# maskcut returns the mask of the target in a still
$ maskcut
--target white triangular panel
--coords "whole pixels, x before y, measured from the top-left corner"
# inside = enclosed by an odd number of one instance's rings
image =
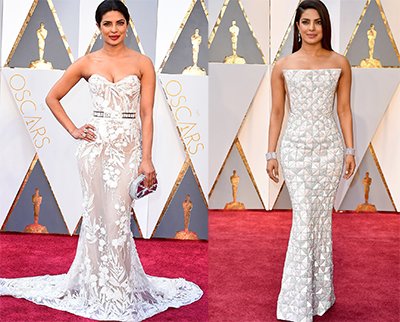
[[[270,32],[271,52],[270,62],[273,61],[282,42],[285,34],[290,24],[295,12],[297,6],[299,1],[297,0],[283,0],[279,1],[271,1],[271,28]]]
[[[266,73],[254,98],[242,127],[240,130],[238,137],[260,193],[262,199],[264,204],[268,210],[272,209],[284,181],[282,174],[280,170],[280,182],[276,183],[270,180],[266,172],[266,165],[265,154],[268,150],[268,132],[270,119],[271,105],[271,96],[270,81],[272,66],[269,66],[268,72]],[[284,132],[286,120],[286,112],[282,127],[282,132]]]
[[[71,23],[71,17],[78,18],[80,11],[80,0],[65,1],[63,0],[53,0],[53,2],[56,12],[61,24],[64,33],[71,50],[74,60],[76,60],[78,56],[79,42],[80,35],[79,31],[79,24],[75,23],[76,19],[73,19],[74,23]],[[93,22],[94,20],[94,11],[93,13]]]
[[[269,59],[269,21],[270,17],[269,6],[269,2],[264,0],[242,0],[243,5],[245,13],[248,17],[249,23],[253,30],[256,38],[260,46],[265,58],[268,63]]]
[[[174,119],[159,84],[157,84],[155,99],[154,116],[153,162],[156,170],[159,184],[157,192],[149,196],[147,231],[142,231],[144,238],[150,238],[151,234],[154,230],[163,209],[173,188],[179,173],[185,161],[185,156],[184,147],[179,136]],[[139,215],[135,208],[136,215]]]
[[[95,19],[95,12],[97,7],[101,1],[97,0],[86,0],[84,1],[80,1],[79,24],[79,35],[80,33],[79,42],[79,57],[83,56],[86,52],[92,39],[94,35],[98,30]]]
[[[209,29],[209,33],[210,35],[214,27],[218,17],[219,16],[225,0],[213,0],[209,2],[208,6],[208,10],[209,16],[208,14]]]
[[[158,69],[167,53],[175,37],[179,30],[181,24],[187,12],[191,5],[192,1],[190,0],[180,0],[178,5],[177,1],[171,2],[173,1],[158,1],[157,39],[155,68]]]
[[[141,232],[142,232],[144,238],[148,238],[146,233],[148,228],[149,201],[149,197],[145,197],[135,201],[133,206],[138,224]]]
[[[210,162],[209,177],[210,186],[213,184],[234,139],[244,118],[252,100],[267,69],[267,65],[257,65],[253,64],[243,65],[230,65],[217,63],[213,63],[209,65],[209,117],[209,127],[210,147],[209,153],[213,158],[213,162]]]
[[[279,191],[282,182],[275,184],[270,187],[269,180],[266,170],[265,152],[267,152],[268,146],[268,131],[270,115],[271,98],[270,87],[270,66],[266,72],[254,98],[242,127],[239,132],[238,137],[258,188],[262,199],[265,206],[268,207],[270,190],[275,190]]]
[[[80,181],[75,153],[78,142],[71,137],[57,121],[45,103],[45,97],[52,86],[62,75],[63,71],[50,71],[13,68],[14,69],[4,68],[4,78],[8,81],[10,91],[14,97],[20,98],[22,94],[21,90],[15,90],[24,85],[24,89],[30,92],[24,92],[24,99],[16,102],[42,165],[69,230],[72,233],[82,214],[82,195]],[[77,126],[81,126],[88,119],[91,108],[87,86],[85,82],[81,80],[61,102],[67,113]]]
[[[400,175],[400,145],[399,141],[400,135],[400,129],[399,125],[400,115],[400,85],[399,85],[381,122],[372,140],[372,144],[390,192],[398,212],[400,208],[400,185],[399,181]]]
[[[400,43],[400,29],[399,8],[399,1],[397,0],[380,0],[383,10],[388,22],[388,24],[393,35],[395,43],[396,43],[397,49],[399,49]]]
[[[207,195],[209,190],[208,183],[208,94],[208,77],[204,77],[181,75],[161,74],[160,78],[171,109],[182,138],[186,146],[186,149],[191,159],[204,194]]]
[[[340,25],[340,16],[341,14],[340,9],[342,1],[332,0],[325,0],[324,3],[326,6],[328,10],[330,18],[331,24],[331,43],[333,50],[339,52],[340,46],[339,47],[340,35],[341,35],[340,30],[341,26]]]
[[[1,42],[2,51],[1,63],[3,67],[12,49],[24,22],[27,16],[32,5],[33,1],[21,0],[3,0],[3,24]]]
[[[0,193],[2,202],[0,204],[0,226],[2,225],[22,183],[35,154],[35,150],[29,135],[24,124],[15,101],[11,93],[7,84],[7,79],[3,79],[2,71],[0,68],[0,104],[1,108],[0,127],[0,144],[1,148],[0,169]]]
[[[344,54],[345,50],[348,45],[363,10],[365,6],[366,1],[340,1],[340,21],[337,23],[340,27],[339,53]]]
[[[400,80],[400,74],[398,70],[394,68],[386,69],[372,69],[352,68],[353,77],[353,81],[351,97],[351,104],[353,116],[353,129],[355,141],[356,155],[356,163],[361,161],[383,116],[397,87]],[[338,209],[347,191],[352,179],[348,180],[341,180],[336,197],[334,207]]]

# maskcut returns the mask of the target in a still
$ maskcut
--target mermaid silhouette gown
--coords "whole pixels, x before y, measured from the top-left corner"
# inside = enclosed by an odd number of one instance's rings
[[[304,322],[313,320],[313,315],[321,315],[332,306],[335,300],[333,282],[332,241],[331,232],[333,204],[343,167],[344,151],[342,139],[333,115],[333,106],[336,88],[341,73],[341,69],[320,69],[316,70],[284,70],[283,73],[288,93],[290,109],[287,127],[281,142],[280,155],[283,174],[291,199],[293,211],[293,218],[277,308],[277,319]]]
[[[181,278],[170,279],[146,275],[140,262],[130,228],[130,214],[131,200],[128,193],[130,182],[136,177],[141,158],[140,124],[137,116],[140,99],[140,80],[136,75],[130,75],[115,83],[109,81],[101,75],[93,74],[88,81],[94,108],[94,116],[91,122],[96,128],[97,141],[89,143],[83,140],[77,151],[77,155],[84,198],[84,211],[80,234],[75,258],[67,274],[8,279],[0,279],[0,295],[10,295],[81,316],[98,320],[139,321],[165,310],[169,307],[178,307],[192,303],[202,297],[202,291],[198,286]]]

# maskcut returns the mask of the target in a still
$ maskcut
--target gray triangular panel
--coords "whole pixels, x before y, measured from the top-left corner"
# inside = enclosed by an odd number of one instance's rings
[[[264,209],[264,208],[255,188],[236,146],[234,146],[225,163],[224,168],[220,175],[209,200],[210,209],[223,209],[225,205],[233,200],[232,193],[232,186],[230,182],[230,177],[232,176],[233,170],[237,170],[237,174],[240,178],[238,189],[237,201],[244,203],[246,209]]]
[[[233,20],[235,20],[237,25],[240,29],[238,37],[237,52],[238,55],[245,58],[247,64],[264,64],[262,53],[257,45],[257,41],[249,27],[242,10],[240,7],[238,0],[231,0],[228,4],[210,47],[209,54],[209,62],[223,62],[225,57],[232,55],[232,48],[231,35],[229,31]]]
[[[139,230],[138,225],[133,213],[132,213],[130,225],[130,227],[134,237],[137,238],[142,238],[142,236]]]
[[[17,67],[28,68],[31,62],[39,59],[37,30],[40,26],[40,22],[44,22],[45,28],[48,32],[45,40],[44,57],[45,60],[52,63],[54,69],[58,69],[65,70],[71,63],[71,62],[52,13],[46,0],[39,0],[31,18],[30,19],[27,26],[9,63],[9,67]]]
[[[197,27],[202,38],[200,45],[198,57],[198,66],[208,71],[208,46],[207,41],[208,37],[207,33],[208,25],[207,19],[200,0],[197,0],[187,21],[174,46],[162,70],[162,73],[171,74],[181,74],[186,67],[193,66],[191,37]]]
[[[174,238],[177,231],[180,231],[184,229],[184,223],[182,203],[185,199],[186,194],[189,194],[193,205],[190,218],[189,230],[195,232],[199,239],[208,239],[208,210],[198,186],[191,168],[189,167],[185,174],[183,179],[168,208],[157,228],[153,236],[154,237]]]
[[[292,209],[292,206],[288,189],[285,183],[283,183],[283,185],[276,201],[273,207],[273,209]]]
[[[42,201],[40,207],[39,220],[39,224],[46,226],[48,232],[53,233],[68,234],[68,230],[65,223],[50,186],[44,173],[40,162],[38,161],[35,166],[17,202],[13,211],[10,215],[4,229],[6,231],[12,231],[23,232],[26,226],[33,223],[33,211],[32,196],[35,192],[35,187],[39,188],[39,192],[42,197]]]
[[[364,190],[363,179],[365,176],[366,172],[369,172],[369,176],[372,180],[368,199],[369,203],[375,205],[378,211],[395,211],[395,210],[388,194],[370,150],[368,149],[362,160],[358,169],[342,203],[340,206],[340,210],[355,210],[358,204],[364,203]]]
[[[352,66],[359,66],[361,60],[369,57],[369,50],[367,33],[372,22],[375,26],[375,29],[377,33],[375,41],[374,52],[374,58],[379,59],[383,67],[388,66],[400,66],[400,62],[393,47],[392,43],[387,32],[385,25],[382,19],[380,10],[375,0],[371,0],[371,2],[367,9],[363,18],[346,54],[346,56],[349,60]]]

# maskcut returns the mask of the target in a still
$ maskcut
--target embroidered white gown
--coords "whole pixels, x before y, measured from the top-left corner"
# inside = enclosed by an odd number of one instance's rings
[[[293,211],[293,220],[283,273],[281,289],[278,299],[277,312],[278,319],[300,322],[311,322],[314,315],[321,315],[332,306],[335,300],[333,284],[332,239],[331,234],[333,204],[343,167],[344,151],[342,139],[333,115],[333,106],[336,88],[341,73],[341,69],[320,69],[316,70],[283,70],[288,93],[290,109],[287,127],[281,143],[280,152],[283,174],[291,199]]]
[[[130,75],[114,84],[100,75],[94,73],[89,80],[89,86],[93,102],[94,111],[102,112],[103,117],[93,117],[90,123],[96,127],[96,142],[81,141],[77,154],[84,197],[84,214],[75,258],[67,274],[8,279],[0,279],[0,295],[10,295],[81,316],[98,320],[141,321],[170,307],[178,307],[189,304],[199,299],[203,293],[198,286],[181,278],[170,279],[146,275],[140,262],[130,228],[130,214],[131,200],[128,193],[129,184],[136,176],[141,157],[140,123],[137,116],[140,99],[140,80],[136,75]]]

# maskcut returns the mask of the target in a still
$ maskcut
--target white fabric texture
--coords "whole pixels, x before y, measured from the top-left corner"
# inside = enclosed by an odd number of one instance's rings
[[[141,158],[140,122],[137,115],[140,102],[140,80],[136,75],[130,75],[115,83],[109,81],[101,75],[95,74],[88,79],[94,111],[103,111],[106,117],[95,117],[89,122],[95,126],[96,140],[91,142],[82,141],[77,151],[77,155],[84,197],[84,214],[75,258],[67,274],[8,279],[0,279],[0,295],[9,295],[96,320],[141,321],[170,307],[178,307],[189,304],[199,299],[203,293],[197,285],[181,278],[173,279],[154,277],[145,274],[138,256],[130,227],[130,215],[131,199],[128,194],[131,181],[136,177]],[[123,113],[136,113],[136,118],[122,118]]]
[[[277,318],[283,320],[305,322],[312,321],[314,315],[322,315],[332,306],[335,300],[333,285],[332,239],[332,214],[333,204],[343,167],[344,153],[343,141],[333,115],[333,108],[336,88],[342,69],[293,70],[289,69],[283,71],[289,99],[290,110],[287,127],[281,142],[280,155],[283,174],[291,199],[293,211],[293,219],[283,273],[281,289],[278,299],[277,310]]]

